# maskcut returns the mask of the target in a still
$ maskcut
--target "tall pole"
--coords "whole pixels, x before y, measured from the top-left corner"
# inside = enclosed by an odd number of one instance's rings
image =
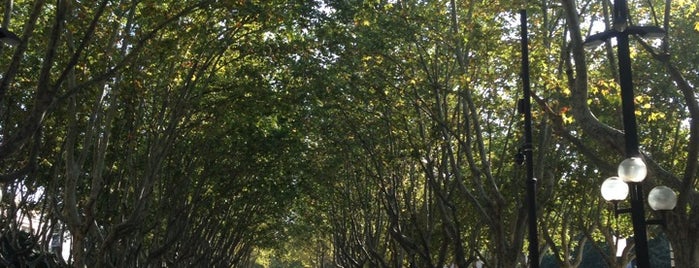
[[[654,37],[666,33],[663,29],[653,26],[628,26],[628,8],[626,0],[614,0],[613,13],[613,29],[588,37],[584,44],[591,45],[615,37],[617,41],[619,80],[621,91],[623,123],[625,143],[625,154],[627,158],[642,156],[639,149],[639,142],[637,130],[631,64],[629,42],[629,35],[639,35],[649,37]],[[628,182],[630,187],[631,205],[630,211],[632,219],[637,267],[644,268],[650,268],[650,261],[648,247],[643,194],[641,182]]]
[[[635,110],[632,74],[629,44],[629,37],[630,33],[627,26],[628,20],[628,8],[626,0],[615,0],[613,16],[614,27],[617,32],[616,37],[618,43],[617,47],[618,57],[619,79],[621,90],[623,123],[625,139],[625,149],[627,157],[640,157]],[[631,211],[637,266],[640,268],[649,268],[650,266],[647,238],[643,194],[642,186],[640,182],[630,182]]]
[[[529,222],[528,226],[529,234],[529,257],[530,267],[535,268],[539,268],[539,253],[538,244],[536,196],[536,188],[537,182],[534,176],[533,165],[532,126],[531,103],[530,92],[531,94],[529,75],[528,43],[527,22],[527,14],[525,9],[520,10],[521,26],[521,40],[522,62],[523,97],[521,100],[521,108],[525,118],[524,123],[524,131],[525,143],[523,148],[526,165],[526,173],[527,177],[526,188],[526,196],[528,211],[528,218]]]

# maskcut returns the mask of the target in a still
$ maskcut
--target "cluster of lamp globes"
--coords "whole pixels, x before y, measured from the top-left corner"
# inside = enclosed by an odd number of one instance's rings
[[[629,193],[629,188],[628,183],[639,183],[643,181],[647,174],[647,168],[643,160],[638,157],[630,157],[621,162],[618,168],[618,176],[611,177],[605,180],[601,186],[601,194],[604,199],[611,202],[618,202],[626,199]],[[677,203],[677,195],[672,189],[666,186],[657,186],[649,192],[648,201],[651,208],[656,211],[664,211],[673,210]]]

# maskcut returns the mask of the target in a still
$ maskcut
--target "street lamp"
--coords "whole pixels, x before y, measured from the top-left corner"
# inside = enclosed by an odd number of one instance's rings
[[[612,202],[616,204],[621,201],[625,200],[629,193],[629,186],[620,178],[615,176],[607,179],[602,183],[601,189],[601,193],[604,199],[608,201]]]
[[[643,203],[640,207],[640,213],[638,210],[639,206],[634,207],[634,203],[642,199],[639,192],[634,193],[636,196],[634,202],[634,195],[632,195],[631,208],[618,209],[618,203],[626,199],[629,193],[629,185],[638,186],[645,179],[647,172],[646,166],[642,159],[637,157],[630,157],[621,162],[618,168],[618,176],[614,176],[606,179],[601,186],[601,194],[604,199],[614,204],[615,217],[622,213],[631,213],[634,227],[634,239],[636,243],[637,263],[640,267],[649,267],[649,256],[647,246],[647,239],[645,236],[645,228],[646,224],[665,224],[664,219],[660,220],[645,220],[645,216],[642,209]],[[655,211],[669,211],[675,208],[677,201],[677,195],[673,190],[666,186],[657,186],[649,192],[648,199],[649,206]],[[644,240],[640,241],[636,228],[644,228],[641,237]],[[645,249],[639,248],[640,244],[645,245]],[[637,220],[639,215],[641,218],[640,222]]]
[[[617,208],[616,204],[626,199],[629,193],[629,187],[627,183],[635,183],[640,182],[644,179],[647,172],[644,163],[639,159],[628,158],[619,165],[618,176],[609,177],[601,184],[601,194],[604,199],[615,204],[615,211],[621,213],[630,212],[630,210]],[[655,211],[669,211],[674,209],[677,203],[677,195],[670,187],[660,185],[653,188],[648,195],[648,205]]]
[[[647,239],[642,184],[647,172],[640,153],[636,122],[629,42],[629,35],[638,35],[644,37],[655,37],[664,35],[665,31],[659,27],[649,26],[628,26],[628,8],[626,0],[614,0],[613,11],[613,28],[607,31],[590,36],[585,40],[584,45],[589,46],[597,45],[613,37],[617,39],[617,45],[619,76],[619,82],[621,90],[622,108],[626,159],[619,168],[619,175],[629,186],[631,208],[627,211],[631,213],[633,227],[637,265],[641,268],[650,268]]]
[[[674,209],[677,203],[677,196],[675,192],[670,188],[666,186],[657,186],[650,191],[649,194],[648,202],[651,208],[656,211],[669,211]]]
[[[618,171],[618,175],[621,180],[629,182],[634,182],[638,183],[642,182],[645,178],[647,174],[647,169],[645,164],[640,157],[631,157],[624,160],[619,164]]]

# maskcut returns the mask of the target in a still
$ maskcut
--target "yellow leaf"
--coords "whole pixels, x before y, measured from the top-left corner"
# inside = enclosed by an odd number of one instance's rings
[[[563,123],[566,124],[572,124],[574,122],[574,118],[571,116],[569,116],[564,113],[565,114],[561,114],[562,120],[563,118]]]
[[[570,96],[571,94],[571,92],[569,88],[567,87],[563,87],[562,90],[562,94],[565,96]]]
[[[654,112],[650,114],[649,119],[651,121],[662,120],[666,118],[665,113],[659,112]]]

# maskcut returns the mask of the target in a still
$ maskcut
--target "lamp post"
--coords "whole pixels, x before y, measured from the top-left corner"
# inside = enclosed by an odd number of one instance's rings
[[[652,26],[628,26],[628,7],[625,0],[614,0],[613,13],[613,29],[590,36],[585,42],[586,46],[597,45],[613,37],[617,39],[617,45],[619,76],[619,83],[621,88],[622,110],[625,144],[625,152],[627,159],[623,161],[619,167],[619,177],[630,186],[630,210],[634,232],[637,267],[646,268],[650,267],[647,240],[646,226],[642,185],[641,184],[646,174],[646,168],[640,154],[636,122],[629,42],[629,35],[640,35],[648,37],[654,37],[665,33],[662,29]]]
[[[521,34],[522,68],[523,92],[523,96],[518,105],[521,113],[524,114],[524,137],[525,143],[520,152],[526,165],[526,172],[527,176],[526,187],[526,202],[528,209],[528,224],[529,258],[530,268],[538,268],[540,256],[539,252],[538,233],[536,195],[537,180],[534,176],[533,149],[531,102],[531,93],[529,71],[527,20],[527,14],[526,9],[520,10]]]

